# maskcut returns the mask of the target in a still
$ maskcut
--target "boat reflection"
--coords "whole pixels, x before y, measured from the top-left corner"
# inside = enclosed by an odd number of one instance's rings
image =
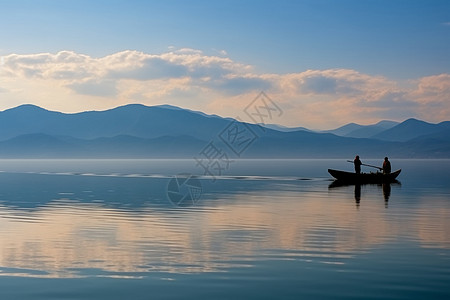
[[[386,206],[387,204],[388,203],[391,192],[391,184],[389,183],[383,183],[382,185],[383,195],[385,200]]]
[[[359,208],[361,197],[361,186],[360,184],[356,184],[355,186],[354,195],[357,208],[358,206]]]
[[[391,185],[401,185],[401,181],[395,180],[392,182],[388,182],[380,184],[362,184],[358,183],[350,184],[350,183],[337,180],[335,180],[329,185],[329,189],[333,189],[343,187],[354,186],[354,196],[356,207],[359,208],[361,200],[361,186],[376,186],[381,187],[386,209],[388,207],[388,203],[391,195]]]

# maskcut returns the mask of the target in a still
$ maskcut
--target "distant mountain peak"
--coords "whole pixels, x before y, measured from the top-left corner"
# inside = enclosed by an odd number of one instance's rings
[[[326,132],[341,136],[359,138],[368,138],[373,136],[386,130],[398,125],[398,122],[386,120],[382,120],[375,124],[369,125],[362,125],[354,123],[350,123],[333,130],[324,131]]]
[[[167,104],[163,104],[161,105],[157,105],[154,107],[158,107],[168,109],[179,110],[183,110],[183,109],[177,106],[175,106]]]
[[[283,132],[302,131],[306,131],[311,132],[313,131],[304,127],[288,127],[283,125],[275,124],[269,124],[259,123],[257,125],[270,129]]]
[[[434,124],[413,118],[410,118],[393,127],[373,136],[373,138],[389,141],[408,141],[423,135],[427,135],[435,133],[441,129],[438,124]]]
[[[2,112],[11,111],[47,111],[47,110],[41,107],[31,104],[21,104],[23,105],[19,105],[19,106],[7,109],[6,109]]]
[[[400,124],[418,123],[425,124],[432,124],[425,121],[419,120],[415,118],[410,118],[401,123]]]
[[[399,124],[399,122],[388,120],[382,120],[375,124],[375,125],[380,127],[387,128],[385,129],[391,128]]]

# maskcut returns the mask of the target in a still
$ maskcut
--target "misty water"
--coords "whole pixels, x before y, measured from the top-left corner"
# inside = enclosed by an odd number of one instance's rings
[[[343,160],[234,160],[220,176],[189,177],[204,174],[194,160],[0,160],[0,299],[302,299],[449,299],[450,292],[450,160],[401,160],[391,159],[393,170],[402,169],[398,182],[389,185],[333,186],[327,168],[352,170],[352,165]],[[381,165],[381,160],[363,160],[364,163]]]

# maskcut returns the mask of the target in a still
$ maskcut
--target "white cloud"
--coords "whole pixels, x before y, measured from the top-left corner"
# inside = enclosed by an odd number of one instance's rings
[[[205,55],[202,51],[186,48],[172,50],[158,55],[128,50],[97,58],[69,51],[23,55],[13,54],[1,57],[0,80],[3,103],[14,103],[18,99],[53,109],[67,111],[80,111],[94,109],[105,109],[123,104],[137,102],[149,105],[166,103],[231,117],[241,116],[244,108],[262,90],[276,99],[285,112],[283,120],[272,120],[286,125],[322,128],[340,125],[350,122],[369,123],[384,119],[400,120],[413,116],[436,122],[450,118],[449,96],[450,92],[450,74],[444,74],[426,77],[411,82],[409,87],[400,87],[398,82],[379,76],[374,76],[347,69],[309,70],[286,74],[257,74],[252,67],[232,60],[222,52],[223,56]]]
[[[418,111],[424,118],[435,121],[450,120],[450,74],[439,74],[441,75],[428,76],[417,80],[415,89],[409,92],[408,96],[419,106]]]

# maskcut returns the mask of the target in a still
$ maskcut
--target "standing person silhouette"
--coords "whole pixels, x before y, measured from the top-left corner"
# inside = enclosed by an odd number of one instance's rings
[[[389,159],[388,161],[388,157],[385,157],[384,160],[382,170],[383,168],[383,173],[386,174],[390,174],[391,172],[391,165]]]
[[[361,167],[362,163],[358,155],[357,154],[353,162],[354,164],[355,172],[356,174],[360,174],[361,172]]]

